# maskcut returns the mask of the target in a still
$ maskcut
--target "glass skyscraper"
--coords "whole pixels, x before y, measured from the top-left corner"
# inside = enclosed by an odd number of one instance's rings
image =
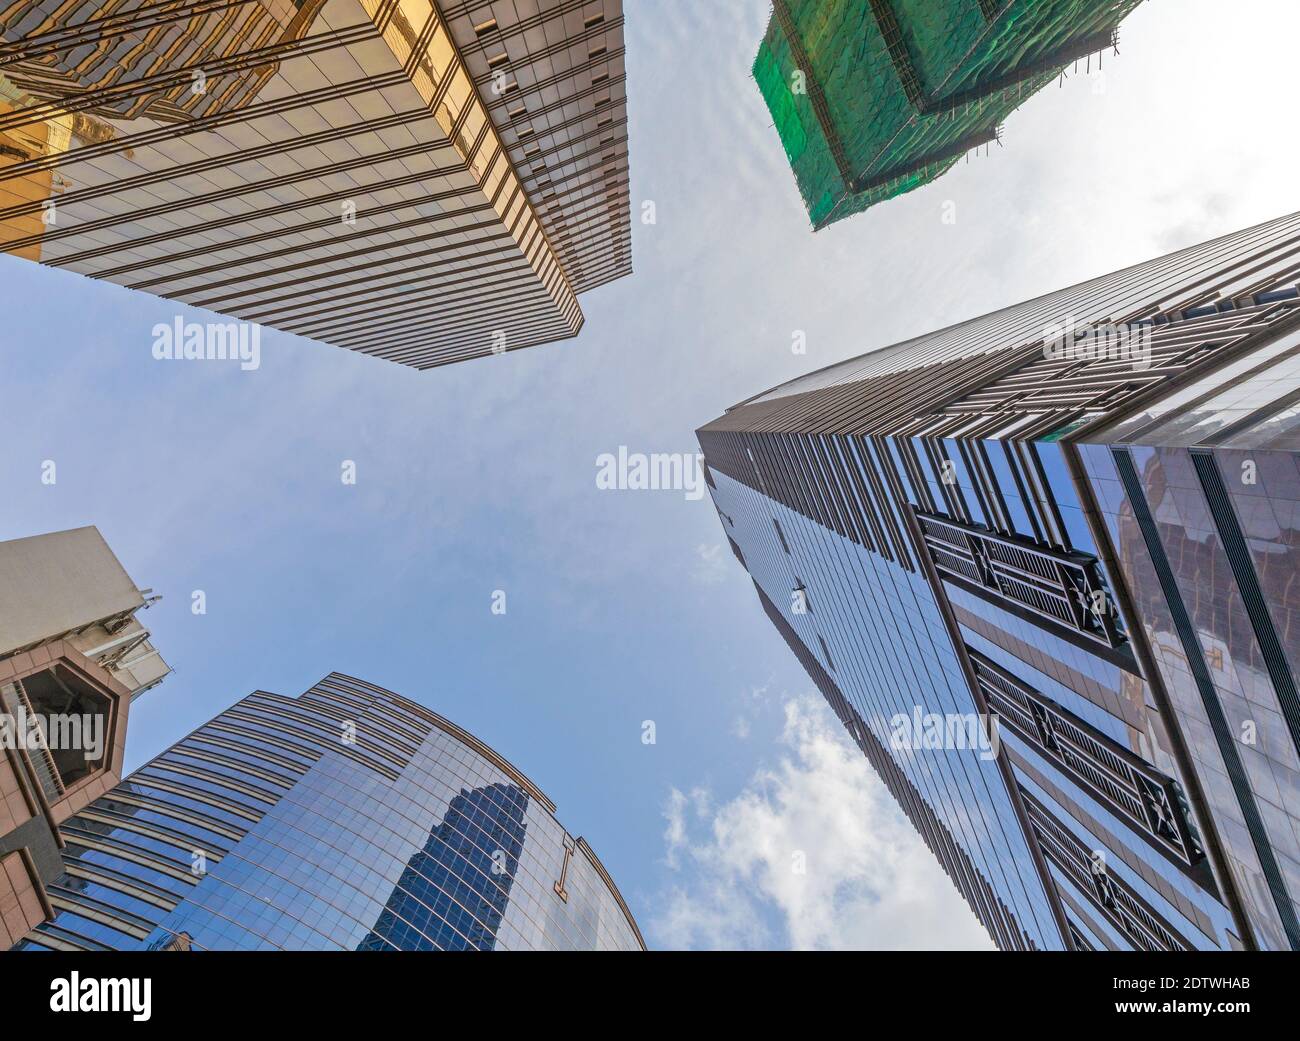
[[[423,369],[575,336],[584,321],[577,295],[631,272],[622,0],[465,3],[442,0],[256,0],[216,4],[13,1],[0,9],[0,251]]]
[[[1300,597],[1295,583],[1300,527],[1300,215],[1291,215],[811,373],[742,403],[699,431],[711,494],[734,553],[750,574],[765,611],[1000,947],[1056,949],[1292,949],[1300,947],[1300,697]]]
[[[257,691],[158,756],[63,824],[63,873],[47,887],[54,914],[17,944],[19,950],[463,950],[643,950],[640,932],[617,888],[585,840],[571,836],[554,816],[555,806],[526,776],[473,736],[414,702],[351,677],[333,673],[296,699]]]

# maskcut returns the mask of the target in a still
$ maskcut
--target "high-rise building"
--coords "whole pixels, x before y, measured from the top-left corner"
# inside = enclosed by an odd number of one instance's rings
[[[1297,948],[1300,887],[1300,592],[1296,584],[1300,529],[1300,214],[1294,214],[811,373],[744,402],[699,431],[712,496],[734,553],[752,577],[761,605],[995,940],[1003,948],[1140,949]]]
[[[789,159],[814,230],[935,180],[968,152],[998,140],[1001,122],[1030,96],[1080,62],[1086,70],[1117,46],[1117,26],[1142,0],[773,0],[773,15],[752,69]]]
[[[211,5],[168,0],[127,5],[91,0],[57,4],[19,0],[0,8],[0,250],[265,325],[423,368],[574,336],[584,321],[576,296],[631,271],[622,0],[436,0],[247,0]]]
[[[573,838],[554,816],[555,805],[522,773],[474,736],[414,702],[351,677],[333,673],[296,699],[259,691],[248,696],[142,767],[64,824],[63,874],[49,887],[56,913],[19,942],[18,949],[569,950],[638,950],[644,947],[637,925],[612,880],[584,838]]]
[[[162,680],[169,670],[135,614],[159,598],[137,588],[94,527],[87,527],[0,543],[0,946],[7,947],[55,911],[50,887],[62,872],[63,823],[120,781],[129,709],[132,699]]]

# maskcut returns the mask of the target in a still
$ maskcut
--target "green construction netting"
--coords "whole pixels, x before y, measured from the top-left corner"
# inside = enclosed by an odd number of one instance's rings
[[[820,227],[936,179],[960,157],[963,142],[994,128],[1028,96],[1054,79],[1065,66],[1051,58],[1065,46],[1115,26],[1142,0],[1009,0],[1000,6],[968,0],[784,0],[795,41],[794,45],[775,12],[753,64],[753,74],[773,119],[814,227]],[[814,82],[824,98],[824,113],[842,150],[838,160],[814,107]],[[892,49],[881,27],[881,11],[892,11],[896,28]],[[841,169],[857,181],[885,180],[865,190],[850,190]],[[1017,70],[1023,71],[1015,87],[987,87]],[[945,108],[944,99],[971,91],[983,95]],[[907,74],[915,88],[911,98],[903,83]],[[983,8],[997,8],[990,21]]]

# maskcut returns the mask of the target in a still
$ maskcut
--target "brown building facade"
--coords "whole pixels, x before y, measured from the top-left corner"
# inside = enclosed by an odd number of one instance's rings
[[[0,944],[10,946],[38,924],[54,916],[63,900],[47,888],[63,871],[61,825],[120,781],[131,698],[159,682],[168,670],[134,614],[151,601],[134,586],[94,527],[0,543],[0,698]]]

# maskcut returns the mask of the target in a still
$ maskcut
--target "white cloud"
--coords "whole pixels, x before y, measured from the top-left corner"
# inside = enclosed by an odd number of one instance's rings
[[[674,788],[665,807],[667,863],[677,874],[649,928],[658,945],[673,948],[923,949],[940,948],[991,948],[989,938],[857,748],[851,745],[820,698],[807,695],[786,700],[780,760],[775,767],[759,769],[739,794],[713,808],[707,791],[697,788],[689,796]],[[691,807],[702,826],[693,830],[688,816]]]
[[[664,862],[675,871],[680,866],[678,856],[679,852],[687,847],[687,808],[693,808],[697,819],[706,819],[711,809],[711,794],[703,787],[695,787],[688,796],[675,788],[670,792],[669,800],[664,810],[664,816],[667,822],[664,837],[666,848]]]
[[[670,793],[669,799],[664,809],[664,816],[667,822],[664,834],[665,848],[665,863],[674,870],[679,867],[678,853],[686,844],[686,825],[685,814],[686,796],[674,787]]]
[[[728,577],[728,556],[724,554],[722,544],[699,544],[696,548],[697,559],[692,576],[697,584],[712,585],[725,581]]]

